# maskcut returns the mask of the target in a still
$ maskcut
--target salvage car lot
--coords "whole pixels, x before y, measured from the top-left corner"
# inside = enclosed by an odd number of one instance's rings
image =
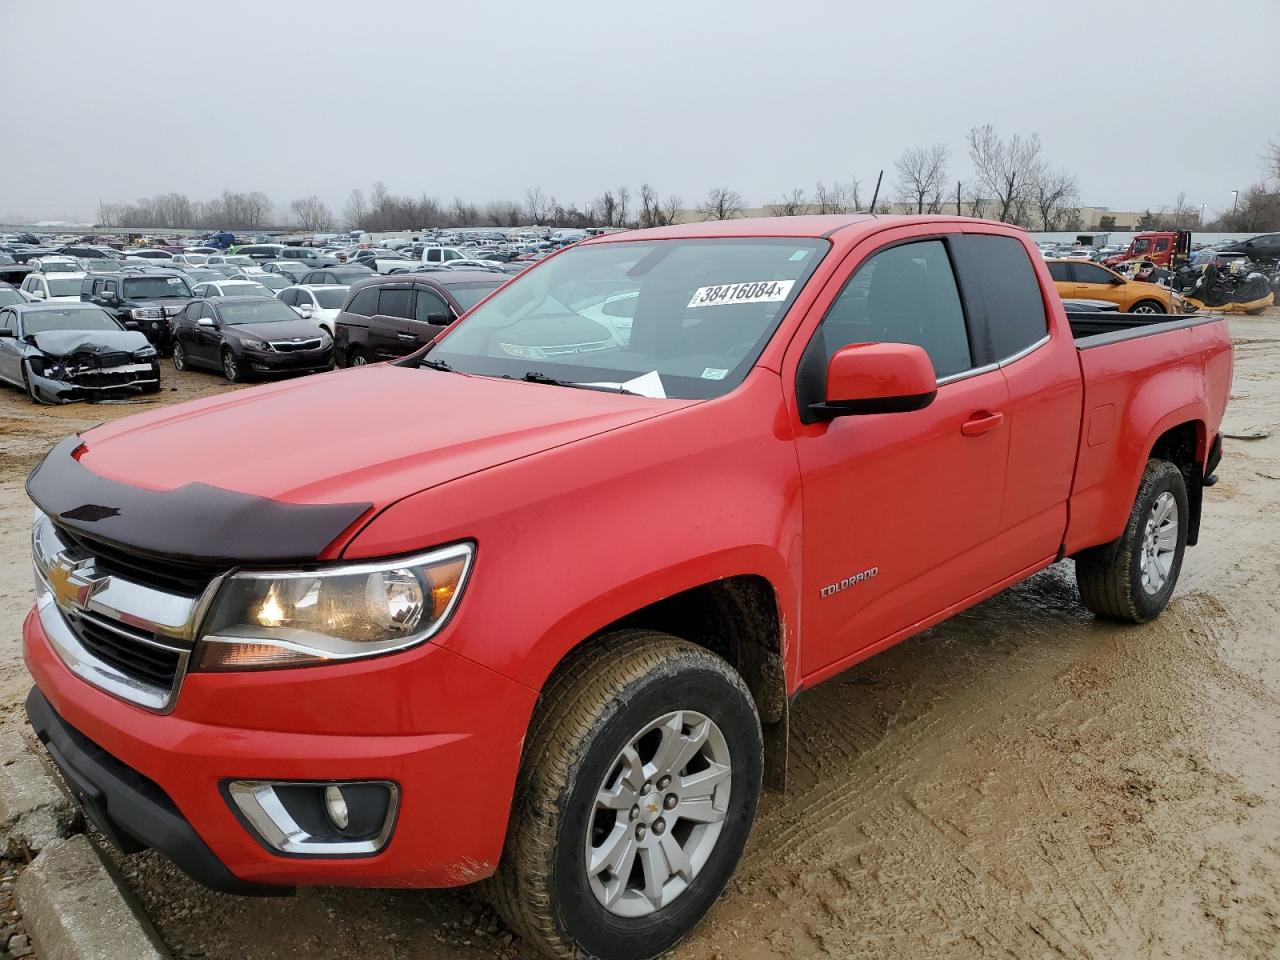
[[[1081,611],[1066,563],[802,696],[795,706],[789,793],[765,795],[751,844],[726,897],[677,957],[885,956],[1268,956],[1280,932],[1274,906],[1280,896],[1280,788],[1268,746],[1280,741],[1280,674],[1271,644],[1280,585],[1271,549],[1280,527],[1273,508],[1280,491],[1280,442],[1269,434],[1254,440],[1228,439],[1219,482],[1208,497],[1201,546],[1190,555],[1176,598],[1164,618],[1139,628],[1101,624]],[[122,869],[177,955],[444,957],[525,954],[470,893],[307,890],[292,900],[245,900],[209,893],[186,879],[161,858],[145,854],[123,860]],[[13,390],[0,397],[0,718],[16,724],[28,681],[19,661],[17,631],[32,594],[25,541],[30,510],[20,483],[43,449],[66,433],[152,405],[145,402],[35,409]],[[1241,437],[1275,432],[1280,424],[1278,311],[1258,319],[1232,319],[1238,364],[1226,431]],[[157,403],[218,393],[228,388],[216,375],[175,373],[166,361]]]

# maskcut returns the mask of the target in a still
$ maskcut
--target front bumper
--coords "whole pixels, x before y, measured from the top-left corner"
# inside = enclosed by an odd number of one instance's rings
[[[153,846],[198,880],[216,888],[255,893],[268,886],[327,885],[390,887],[447,887],[476,882],[494,871],[501,853],[524,734],[537,693],[433,644],[380,658],[314,667],[239,673],[187,675],[174,712],[162,717],[109,695],[75,676],[53,650],[34,611],[23,624],[24,658],[38,688],[29,702],[32,722],[93,819],[124,850]],[[394,833],[379,853],[358,858],[287,855],[272,850],[244,825],[225,798],[224,785],[233,780],[385,780],[399,785],[400,805]]]
[[[127,369],[121,368],[119,373],[95,374],[63,380],[30,372],[30,386],[37,399],[50,404],[123,397],[159,388],[160,374],[158,360],[144,361],[127,364]]]
[[[312,372],[330,369],[333,365],[334,351],[332,346],[315,350],[282,353],[273,351],[268,352],[244,350],[242,354],[242,362],[249,371],[260,374]]]

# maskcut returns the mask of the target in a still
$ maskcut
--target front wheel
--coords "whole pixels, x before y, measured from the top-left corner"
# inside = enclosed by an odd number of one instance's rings
[[[1144,300],[1136,304],[1129,312],[1136,314],[1164,314],[1167,312],[1162,304],[1153,300]]]
[[[172,347],[172,362],[175,370],[182,372],[188,369],[187,359],[185,355],[185,348],[180,340],[175,340]]]
[[[232,383],[240,383],[244,381],[244,374],[238,360],[229,348],[224,348],[221,355],[221,365],[225,378]]]
[[[740,676],[723,660],[705,649],[662,633],[630,629],[606,636],[564,668],[546,689],[530,728],[502,863],[493,882],[495,905],[515,929],[547,956],[644,960],[662,955],[692,930],[723,890],[738,861],[752,825],[759,796],[763,764],[760,726],[753,700]]]
[[[1109,560],[1088,552],[1076,558],[1076,578],[1082,601],[1089,610],[1101,617],[1125,622],[1140,623],[1153,619],[1161,613],[1169,601],[1180,572],[1187,540],[1189,509],[1184,475],[1173,463],[1151,459],[1147,465],[1126,528]]]

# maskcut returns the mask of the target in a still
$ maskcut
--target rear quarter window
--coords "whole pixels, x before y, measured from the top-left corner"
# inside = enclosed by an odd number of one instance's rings
[[[1037,275],[1025,246],[1016,238],[997,235],[962,234],[950,238],[957,257],[966,302],[969,307],[976,365],[981,365],[1004,360],[1035,344],[1048,334],[1046,313]]]

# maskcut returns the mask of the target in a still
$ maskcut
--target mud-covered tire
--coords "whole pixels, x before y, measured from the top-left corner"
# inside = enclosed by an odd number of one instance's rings
[[[1185,478],[1179,469],[1170,462],[1152,459],[1147,463],[1129,519],[1116,547],[1108,558],[1096,551],[1087,551],[1075,558],[1076,579],[1083,605],[1098,617],[1131,623],[1147,622],[1160,614],[1168,603],[1178,579],[1186,547],[1189,513]],[[1153,592],[1143,583],[1144,547],[1153,532],[1148,528],[1155,517],[1162,497],[1168,494],[1176,506],[1176,540],[1170,565],[1159,588]]]
[[[761,730],[754,703],[741,677],[722,659],[702,648],[663,633],[626,629],[603,637],[563,666],[544,690],[528,732],[502,863],[489,885],[488,895],[510,926],[535,948],[551,958],[645,960],[662,955],[691,931],[719,896],[737,864],[754,820],[763,769]],[[732,766],[721,828],[703,863],[683,889],[646,916],[622,916],[608,908],[593,888],[586,861],[600,814],[597,798],[614,777],[621,789],[620,756],[638,732],[677,710],[714,721]],[[645,780],[637,807],[618,814],[613,827],[629,837],[639,803],[668,801]],[[637,853],[634,878],[647,876],[648,863]],[[661,816],[660,807],[649,805],[641,816]],[[675,837],[679,821],[673,818],[668,841]]]

